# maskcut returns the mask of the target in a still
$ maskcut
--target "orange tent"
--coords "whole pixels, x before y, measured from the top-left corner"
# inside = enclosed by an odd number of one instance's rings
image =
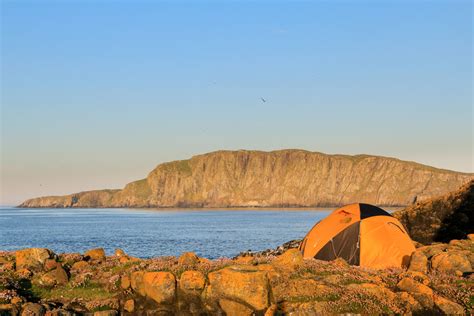
[[[315,225],[304,238],[299,248],[305,258],[313,258],[330,261],[339,258],[344,258],[349,264],[373,268],[402,267],[408,262],[411,254],[415,249],[411,239],[401,223],[387,212],[375,206],[367,204],[351,204],[336,210]]]

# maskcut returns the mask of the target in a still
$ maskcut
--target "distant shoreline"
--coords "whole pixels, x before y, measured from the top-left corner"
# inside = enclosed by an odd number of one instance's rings
[[[20,209],[93,209],[97,209],[138,210],[163,211],[194,211],[198,212],[203,211],[331,211],[342,207],[345,205],[337,205],[339,206],[315,207],[270,207],[272,206],[264,207],[65,207],[32,207],[10,206],[0,206],[2,207]],[[388,210],[397,211],[405,208],[408,206],[383,206],[382,204],[381,208]]]

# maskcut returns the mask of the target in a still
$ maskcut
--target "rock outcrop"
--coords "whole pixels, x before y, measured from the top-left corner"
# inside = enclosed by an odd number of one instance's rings
[[[473,178],[474,174],[454,172],[392,158],[364,155],[331,155],[300,150],[285,150],[269,152],[240,150],[242,151],[219,151],[192,157],[191,159],[160,164],[144,179],[127,184],[122,190],[106,190],[90,191],[64,196],[33,198],[22,203],[19,207],[56,207],[60,208],[79,207],[284,207],[338,206],[356,202],[363,202],[377,205],[392,206],[403,206],[451,191]]]
[[[455,191],[435,198],[413,204],[401,211],[395,212],[393,215],[401,221],[408,231],[412,239],[422,243],[441,242],[446,242],[452,239],[461,239],[466,238],[467,234],[474,232],[474,181],[470,181]]]
[[[15,262],[21,263],[24,253],[35,254],[30,249],[25,252],[0,252],[0,315],[91,315],[95,316],[128,315],[323,315],[347,314],[376,315],[384,314],[431,315],[469,315],[473,314],[472,295],[474,288],[472,266],[474,258],[474,235],[465,240],[453,240],[448,244],[437,244],[419,247],[412,256],[408,270],[393,268],[379,270],[365,269],[350,265],[341,259],[330,262],[304,258],[298,250],[290,249],[278,256],[254,255],[254,262],[244,263],[237,258],[232,260],[228,259],[208,260],[189,252],[180,257],[162,257],[122,262],[125,253],[93,259],[89,255],[67,254],[56,255],[48,250],[50,257],[27,274],[15,269]]]

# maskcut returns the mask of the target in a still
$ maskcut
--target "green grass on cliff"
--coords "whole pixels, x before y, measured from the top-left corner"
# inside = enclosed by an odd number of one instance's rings
[[[191,175],[192,174],[192,170],[189,164],[189,160],[178,160],[180,161],[175,161],[163,164],[159,167],[163,168],[162,170],[170,172],[174,172],[176,171],[179,173],[187,175]]]
[[[130,189],[135,196],[141,199],[145,199],[151,194],[151,190],[148,184],[147,179],[143,179],[131,183],[130,185]]]

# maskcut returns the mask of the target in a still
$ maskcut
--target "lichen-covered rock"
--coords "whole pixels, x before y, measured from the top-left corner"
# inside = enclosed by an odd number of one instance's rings
[[[58,267],[61,267],[61,264],[54,259],[46,259],[43,266],[45,272],[46,271],[50,271]]]
[[[195,253],[191,252],[184,252],[178,259],[178,264],[186,266],[193,266],[199,263],[199,258]]]
[[[42,285],[48,286],[52,287],[58,285],[63,285],[67,284],[68,280],[68,276],[65,270],[60,266],[46,273],[42,276],[41,277],[40,281]]]
[[[435,255],[446,251],[448,249],[448,245],[446,244],[440,243],[442,244],[437,243],[439,244],[434,244],[426,246],[423,246],[419,248],[415,251],[420,252],[421,252],[429,259]]]
[[[95,248],[97,249],[93,249],[89,250],[84,253],[84,256],[87,260],[87,258],[91,260],[105,260],[106,258],[105,252],[103,248]]]
[[[412,253],[408,270],[413,271],[417,271],[423,273],[427,273],[428,269],[428,259],[425,254],[421,251],[416,251]]]
[[[280,311],[277,312],[276,315],[295,315],[308,316],[312,315],[319,316],[328,315],[327,309],[327,302],[311,301],[308,302],[284,302],[280,304]]]
[[[194,271],[190,270],[191,271],[186,271],[181,274],[179,282],[179,288],[184,291],[195,291],[199,292],[203,290],[205,285],[205,277],[202,272],[198,271]]]
[[[418,293],[422,294],[433,295],[433,290],[427,286],[412,279],[407,277],[404,277],[397,285],[397,286],[400,290],[405,291],[411,293]]]
[[[57,256],[59,257],[59,261],[65,266],[71,267],[75,263],[79,261],[83,260],[83,256],[79,253],[64,253]]]
[[[220,308],[224,311],[226,316],[249,316],[254,315],[254,310],[248,306],[244,305],[244,304],[227,299],[221,299],[220,298],[219,303]]]
[[[437,295],[435,295],[434,298],[434,303],[437,308],[445,315],[465,315],[463,307],[456,303]]]
[[[170,304],[174,301],[176,293],[176,281],[175,277],[172,273],[166,272],[146,272],[143,276],[143,283],[145,295],[153,300],[159,304]]]
[[[271,264],[280,269],[294,269],[302,265],[304,260],[303,257],[302,253],[297,249],[289,249],[284,253],[276,258]]]
[[[116,250],[115,248],[114,255],[118,257],[123,257],[128,255],[122,250],[123,249],[117,248]]]
[[[441,253],[434,256],[431,260],[431,265],[432,269],[442,272],[448,272],[455,273],[457,270],[463,273],[468,272],[472,272],[471,264],[469,260],[465,255],[460,252],[444,252],[446,253]]]
[[[430,282],[430,280],[427,275],[423,273],[418,271],[413,271],[409,270],[405,272],[403,272],[398,276],[402,279],[405,278],[409,278],[422,284],[428,286]]]
[[[17,270],[16,273],[17,276],[24,279],[28,279],[32,277],[33,276],[33,272],[28,269],[24,268]]]
[[[285,282],[279,282],[272,286],[272,291],[275,301],[283,301],[290,298],[295,297],[316,297],[324,295],[328,292],[328,287],[313,279],[300,278],[285,278]]]
[[[412,279],[405,277],[396,285],[400,290],[405,291],[413,295],[416,300],[421,303],[422,306],[427,309],[431,309],[434,303],[433,300],[433,290],[427,286],[416,281]]]
[[[25,249],[19,250],[15,252],[15,257],[16,269],[19,270],[23,268],[27,268],[31,270],[41,270],[45,261],[51,257],[52,253],[49,249],[43,248],[29,248]]]
[[[45,314],[46,310],[42,305],[35,303],[27,303],[25,304],[24,304],[22,309],[21,316],[42,316]]]
[[[123,275],[121,278],[121,288],[126,290],[126,289],[130,288],[131,284],[130,277],[127,275]]]
[[[423,308],[420,304],[412,295],[407,292],[402,291],[404,292],[398,292],[396,293],[397,297],[397,301],[398,301],[403,305],[405,313],[406,312],[407,313],[415,311],[415,312],[420,310]]]
[[[108,310],[104,311],[98,311],[94,312],[93,316],[117,316],[118,314],[118,312],[114,310]]]
[[[0,315],[10,315],[14,316],[19,314],[19,311],[17,307],[13,304],[0,304]]]
[[[130,313],[134,312],[135,308],[135,301],[133,299],[129,299],[124,302],[124,307],[123,305],[124,310]]]
[[[146,296],[146,293],[144,283],[144,276],[145,272],[143,271],[136,271],[131,274],[130,278],[131,288],[142,296]]]
[[[79,261],[77,262],[76,262],[72,265],[71,270],[80,271],[82,271],[87,269],[91,266],[90,265],[88,262],[84,261]]]
[[[269,296],[269,286],[266,272],[254,269],[234,266],[235,267],[228,267],[208,274],[209,283],[204,292],[204,299],[213,299],[226,298],[243,302],[247,304],[257,311],[263,311],[270,305]]]

